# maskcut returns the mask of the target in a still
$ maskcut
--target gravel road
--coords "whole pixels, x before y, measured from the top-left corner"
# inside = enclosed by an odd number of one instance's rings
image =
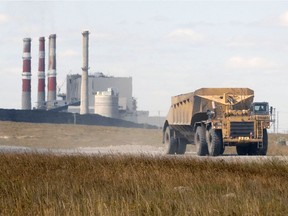
[[[14,146],[0,146],[0,153],[36,153],[45,154],[68,155],[83,155],[87,156],[106,155],[124,155],[135,156],[160,157],[158,158],[175,157],[180,159],[183,158],[191,158],[199,160],[204,160],[226,162],[243,162],[247,163],[252,162],[260,162],[277,160],[278,161],[282,161],[288,164],[288,156],[240,156],[233,154],[225,154],[221,156],[215,157],[208,156],[200,157],[196,155],[196,152],[190,151],[187,152],[183,155],[166,155],[164,147],[143,146],[131,145],[126,145],[122,146],[118,146],[96,147],[82,147],[71,149],[56,149],[34,148]]]
[[[226,148],[223,156],[213,157],[200,157],[195,154],[195,146],[188,145],[185,155],[166,155],[166,146],[162,144],[162,131],[159,129],[143,129],[93,126],[73,125],[37,124],[27,123],[5,122],[0,122],[0,153],[31,153],[31,152],[75,155],[75,154],[94,155],[105,155],[110,154],[117,155],[141,155],[159,157],[196,158],[200,160],[204,159],[222,161],[252,161],[279,160],[288,161],[288,146],[278,146],[275,141],[278,137],[275,135],[269,135],[269,141],[268,156],[236,156],[235,146]]]

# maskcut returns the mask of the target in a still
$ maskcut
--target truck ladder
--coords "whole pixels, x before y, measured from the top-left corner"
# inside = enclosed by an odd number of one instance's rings
[[[262,142],[259,142],[258,144],[258,148],[263,148],[263,132],[262,122],[257,122],[257,128],[258,138],[261,138],[262,140]]]

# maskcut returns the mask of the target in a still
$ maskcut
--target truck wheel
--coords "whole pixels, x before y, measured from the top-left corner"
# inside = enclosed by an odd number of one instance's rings
[[[206,137],[208,148],[209,154],[212,156],[216,156],[220,155],[223,150],[224,153],[223,148],[222,135],[221,130],[217,130],[210,128],[209,131],[206,132]]]
[[[260,155],[265,155],[267,154],[268,146],[268,136],[267,131],[265,128],[263,131],[263,148],[258,148],[258,150],[257,154]]]
[[[196,146],[196,151],[198,156],[204,156],[208,154],[207,141],[206,143],[205,131],[206,131],[205,127],[201,126],[198,126],[196,130],[195,136],[194,138],[194,142]]]
[[[168,146],[167,154],[176,154],[177,144],[177,139],[174,138],[174,130],[169,128],[168,126],[165,131],[165,145]]]
[[[236,146],[236,150],[238,155],[247,155],[248,153],[248,146]]]
[[[247,145],[247,151],[248,155],[257,155],[258,154],[258,150],[257,145],[256,143],[250,143],[248,147]]]
[[[185,154],[186,150],[186,145],[187,147],[188,140],[187,140],[184,138],[178,138],[177,141],[177,145],[178,143],[176,153],[179,154]]]

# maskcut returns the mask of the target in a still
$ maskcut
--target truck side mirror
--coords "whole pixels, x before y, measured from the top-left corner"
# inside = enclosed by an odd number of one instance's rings
[[[273,107],[271,105],[270,110],[270,115],[272,115],[273,111]]]

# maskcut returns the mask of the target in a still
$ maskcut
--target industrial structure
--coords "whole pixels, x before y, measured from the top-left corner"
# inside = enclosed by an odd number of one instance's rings
[[[67,102],[62,100],[57,100],[56,89],[57,84],[56,79],[57,74],[56,71],[56,34],[51,34],[49,37],[49,57],[48,64],[47,83],[48,81],[47,90],[47,100],[46,97],[45,88],[46,83],[45,66],[45,37],[39,37],[39,47],[38,70],[38,85],[37,100],[35,109],[44,110],[67,110]],[[32,110],[31,101],[31,75],[32,77],[31,68],[31,38],[24,38],[23,41],[24,42],[23,49],[23,57],[22,86],[22,110]]]
[[[94,113],[95,111],[104,109],[96,106],[106,106],[108,105],[96,102],[97,97],[100,101],[101,96],[110,94],[104,92],[109,91],[112,93],[112,90],[107,89],[113,89],[113,94],[117,94],[118,102],[117,109],[119,109],[119,113],[118,117],[135,122],[137,121],[136,114],[137,109],[136,100],[132,95],[132,77],[118,77],[106,76],[102,73],[96,73],[88,75],[88,95],[89,113]],[[80,100],[81,90],[82,76],[78,74],[72,75],[67,75],[67,79],[66,100],[69,105],[75,102]],[[73,106],[69,106],[69,111],[79,113],[79,107]],[[110,95],[114,97],[117,95]]]
[[[88,73],[89,65],[88,67],[89,57],[88,47],[89,45],[89,32],[87,31],[85,31],[82,33],[83,37],[83,63],[82,72],[81,89],[80,108],[80,114],[88,114],[89,112],[88,107],[89,109],[88,90]]]
[[[144,123],[153,125],[157,125],[158,127],[162,127],[165,117],[155,116],[153,117],[149,116],[149,111],[142,111],[137,110],[137,101],[135,97],[133,97],[132,77],[119,77],[107,76],[100,72],[88,75],[88,94],[89,112],[90,114],[94,113],[108,117],[117,118],[138,123]],[[66,100],[67,104],[74,104],[81,100],[81,90],[82,76],[79,74],[71,74],[67,75],[66,84]],[[68,107],[68,111],[75,113],[80,113],[80,107],[74,105]]]
[[[117,120],[120,116],[119,109],[119,100],[118,93],[113,90],[112,88],[108,88],[107,91],[101,91],[103,92],[98,91],[95,96],[95,103],[94,110],[95,114],[97,114],[108,117],[113,118],[117,118]]]
[[[45,37],[40,37],[39,40],[39,53],[38,72],[38,90],[37,105],[37,109],[44,109],[46,108],[45,95],[45,77],[46,79],[45,72]]]
[[[42,110],[49,110],[79,113],[82,115],[92,114],[96,114],[116,119],[120,119],[135,122],[133,123],[155,124],[160,127],[165,120],[159,116],[150,118],[148,111],[138,111],[136,99],[132,95],[132,77],[119,77],[107,76],[102,73],[88,73],[89,67],[89,31],[84,31],[82,34],[83,41],[82,45],[83,56],[82,75],[79,74],[67,75],[66,84],[66,93],[57,94],[56,90],[57,84],[56,55],[56,34],[49,35],[48,72],[46,77],[45,72],[45,38],[40,36],[39,41],[38,76],[38,92],[36,105],[35,109]],[[24,38],[23,58],[22,87],[22,110],[31,110],[31,38]],[[47,76],[47,96],[45,92],[45,80]],[[63,98],[58,100],[57,96]]]
[[[56,69],[56,34],[53,34],[49,36],[49,56],[48,75],[48,87],[47,104],[47,108],[50,109],[54,108],[56,101],[56,74],[57,76]]]
[[[30,110],[31,108],[31,38],[24,38],[23,41],[24,42],[23,47],[23,57],[22,55],[23,61],[22,82],[22,109],[25,110]]]

